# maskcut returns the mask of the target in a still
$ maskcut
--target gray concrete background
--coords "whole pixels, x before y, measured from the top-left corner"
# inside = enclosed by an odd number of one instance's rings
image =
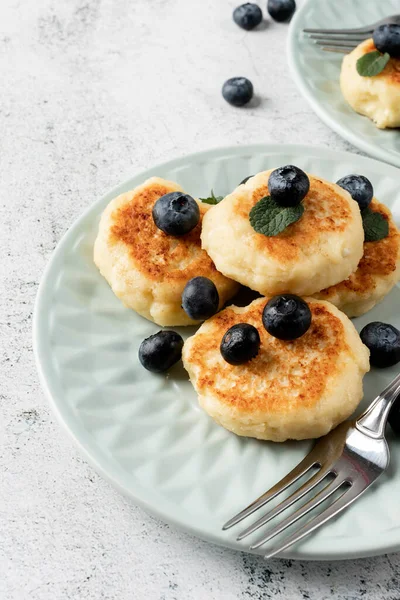
[[[220,0],[0,0],[0,168],[1,190],[0,227],[0,361],[0,596],[1,600],[132,599],[164,600],[305,599],[399,599],[400,555],[337,563],[305,563],[275,560],[265,564],[262,559],[212,546],[168,527],[125,501],[85,463],[52,416],[38,382],[32,353],[31,324],[33,303],[41,274],[58,240],[86,206],[124,178],[160,161],[215,146],[259,142],[304,142],[345,150],[353,149],[319,121],[297,91],[287,71],[285,53],[287,26],[269,23],[260,31],[247,33],[234,26],[230,15],[236,2]],[[254,82],[258,106],[234,110],[221,99],[220,88],[226,77],[245,74]]]

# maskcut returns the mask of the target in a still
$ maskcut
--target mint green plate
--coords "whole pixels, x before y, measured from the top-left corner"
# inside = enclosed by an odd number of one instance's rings
[[[137,353],[140,342],[160,328],[122,306],[93,264],[92,251],[101,212],[112,198],[155,175],[177,181],[191,194],[204,197],[212,188],[216,194],[227,194],[247,175],[288,163],[296,164],[309,172],[334,181],[352,171],[364,173],[371,178],[378,197],[390,206],[400,219],[400,189],[397,170],[391,166],[351,154],[334,152],[319,147],[259,145],[212,150],[162,164],[134,176],[99,199],[77,220],[58,245],[47,267],[40,285],[34,313],[34,348],[41,381],[52,408],[87,460],[122,493],[161,519],[209,541],[239,550],[247,550],[246,542],[236,542],[235,529],[223,533],[221,526],[232,515],[267,489],[293,467],[311,447],[311,442],[271,443],[237,437],[215,424],[198,406],[195,394],[182,367],[176,366],[167,377],[146,372],[138,362]],[[300,559],[338,559],[378,554],[400,549],[400,512],[397,505],[400,494],[400,442],[392,441],[392,465],[377,485],[345,513],[284,555]],[[389,321],[400,327],[399,289],[394,289],[380,306],[356,321],[357,329],[373,319]],[[365,407],[395,374],[395,368],[368,373],[365,378]],[[181,329],[185,336],[192,334],[194,329]]]
[[[302,7],[298,9],[290,25],[287,50],[289,66],[298,88],[316,113],[327,125],[341,136],[368,154],[400,167],[400,129],[380,130],[366,117],[359,115],[347,104],[342,95],[339,84],[339,77],[343,55],[324,51],[319,48],[301,32],[306,28],[348,28],[359,27],[374,23],[384,17],[400,13],[400,4],[398,0],[387,0],[383,1],[373,0],[306,0]]]

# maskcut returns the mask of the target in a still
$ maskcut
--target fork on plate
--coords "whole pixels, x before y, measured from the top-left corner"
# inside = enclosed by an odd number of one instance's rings
[[[302,539],[330,520],[360,497],[385,471],[389,463],[390,454],[385,437],[385,429],[390,409],[400,392],[400,373],[375,399],[364,413],[357,419],[344,422],[327,435],[319,439],[309,454],[286,476],[246,508],[233,517],[223,526],[224,530],[233,527],[257,511],[301,479],[307,477],[306,481],[291,494],[271,510],[259,518],[240,533],[236,539],[240,540],[257,531],[291,506],[300,507],[276,525],[262,532],[261,537],[251,545],[249,549],[257,549],[310,513],[312,518],[278,543],[265,554],[265,558],[271,558]],[[304,503],[299,501],[314,490],[316,494]],[[330,504],[319,514],[315,509],[325,502]]]
[[[372,37],[374,29],[381,25],[392,23],[400,25],[400,15],[393,15],[388,17],[384,18],[373,24],[358,28],[348,29],[312,29],[308,28],[303,30],[303,33],[307,34],[308,38],[314,41],[316,45],[321,46],[323,50],[332,52],[347,53],[351,51],[363,41]]]

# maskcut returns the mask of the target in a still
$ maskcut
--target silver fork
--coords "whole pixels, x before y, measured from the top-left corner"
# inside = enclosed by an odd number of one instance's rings
[[[384,18],[373,24],[358,28],[348,29],[304,29],[303,32],[319,46],[323,46],[323,50],[336,52],[347,53],[354,49],[359,44],[372,36],[374,29],[380,25],[391,23],[400,24],[400,15],[394,15]]]
[[[241,540],[259,529],[287,509],[295,504],[300,507],[276,525],[263,532],[263,536],[251,545],[250,549],[258,548],[282,532],[322,504],[330,500],[330,504],[321,512],[281,541],[265,554],[265,558],[271,558],[302,539],[327,522],[351,504],[369,488],[386,469],[389,463],[390,454],[385,437],[385,428],[390,409],[400,392],[400,373],[375,399],[368,408],[358,419],[344,422],[327,435],[319,439],[309,454],[286,476],[246,508],[233,517],[223,526],[223,530],[229,529],[260,509],[304,476],[308,477],[307,481],[300,486],[293,493],[239,534],[237,539]],[[303,505],[300,500],[321,484],[325,486]]]

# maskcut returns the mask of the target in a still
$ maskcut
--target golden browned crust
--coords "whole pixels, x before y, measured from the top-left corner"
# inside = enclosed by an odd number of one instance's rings
[[[367,294],[375,289],[378,279],[386,277],[396,271],[399,259],[400,249],[400,234],[393,220],[389,209],[374,198],[370,205],[370,209],[374,212],[380,213],[389,222],[389,235],[383,239],[376,242],[364,242],[364,253],[356,271],[347,279],[318,293],[318,297],[328,300],[332,295],[345,290],[363,294]]]
[[[295,259],[300,256],[303,249],[313,244],[315,240],[319,239],[322,232],[340,232],[345,230],[349,221],[353,218],[348,206],[348,200],[343,197],[342,190],[337,190],[336,186],[313,176],[309,176],[310,182],[310,188],[309,192],[303,201],[304,207],[304,213],[300,220],[288,227],[277,236],[268,237],[259,233],[256,238],[256,243],[260,251],[266,252],[271,256],[278,259],[284,263]],[[251,209],[258,201],[269,193],[267,183],[255,190],[235,206],[235,212],[243,218],[247,218]]]
[[[192,231],[185,235],[177,237],[168,236],[155,226],[152,216],[152,209],[156,201],[162,196],[169,193],[171,189],[155,182],[152,186],[140,187],[133,191],[130,201],[119,208],[113,214],[110,241],[114,243],[123,242],[129,249],[129,254],[142,274],[151,279],[175,282],[179,280],[188,280],[194,276],[204,276],[209,277],[216,273],[215,265],[201,246],[200,238],[202,217],[208,209],[207,205],[199,203],[201,216],[200,222]]]
[[[205,332],[198,332],[194,338],[185,357],[185,362],[190,365],[191,372],[197,373],[196,382],[196,390],[200,396],[212,395],[222,405],[233,408],[241,414],[274,413],[292,413],[301,408],[311,408],[319,402],[329,378],[334,378],[341,366],[338,357],[343,353],[352,353],[347,343],[343,323],[330,309],[325,303],[313,300],[309,302],[312,315],[312,323],[308,331],[300,338],[290,342],[278,340],[267,333],[262,324],[262,314],[267,298],[254,302],[242,313],[235,311],[235,307],[229,307],[208,321],[209,326]],[[219,349],[222,338],[227,329],[240,322],[250,323],[257,328],[261,339],[260,351],[256,358],[248,363],[234,367],[223,360],[215,360],[215,356],[220,356]],[[229,381],[229,385],[222,384]]]

